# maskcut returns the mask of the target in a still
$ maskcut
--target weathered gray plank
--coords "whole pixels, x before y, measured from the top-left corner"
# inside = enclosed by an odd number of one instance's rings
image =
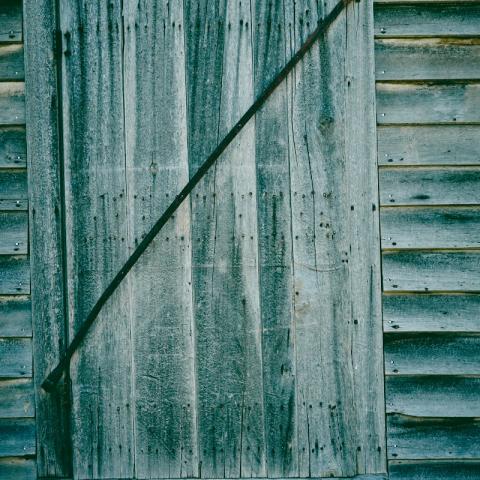
[[[64,37],[63,72],[63,107],[66,207],[66,244],[68,265],[70,336],[74,333],[106,286],[129,255],[126,178],[123,87],[123,39],[122,0],[108,2],[66,0],[60,3],[60,26]],[[134,454],[131,335],[129,279],[125,280],[102,311],[89,335],[71,364],[72,402],[73,473],[75,478],[134,477]]]
[[[202,477],[265,476],[264,402],[263,398],[257,240],[255,150],[254,124],[250,121],[195,192],[192,199],[193,284],[197,343],[199,453]],[[187,67],[190,175],[254,100],[251,4],[247,2],[186,1]]]
[[[480,203],[480,169],[472,167],[454,168],[443,167],[435,169],[431,168],[383,168],[379,170],[380,193],[381,204],[386,206],[403,205],[470,205]]]
[[[376,86],[377,92],[377,120],[379,124],[424,124],[435,123],[440,124],[467,123],[478,123],[480,119],[479,109],[480,105],[480,83],[389,83],[377,82]]]
[[[32,373],[32,344],[31,339],[25,338],[0,338],[0,378],[31,377]]]
[[[11,417],[15,418],[26,417],[34,417],[34,393],[32,379],[15,379],[13,380],[0,380],[0,417],[3,418]]]
[[[13,256],[0,256],[0,295],[17,295],[30,293],[30,269],[28,257],[24,256],[15,257]]]
[[[480,254],[471,252],[393,252],[383,254],[383,285],[384,291],[455,291],[475,292],[480,290],[480,278],[478,274],[480,267]]]
[[[438,126],[379,126],[378,131],[378,165],[478,165],[480,161],[480,126],[466,125],[440,125]]]
[[[192,301],[191,268],[190,210],[189,204],[184,204],[138,263],[131,275],[132,283],[130,293],[132,301],[136,402],[135,417],[135,471],[138,478],[198,477],[198,458]],[[127,181],[129,220],[132,246],[137,244],[189,179],[188,165],[183,18],[183,3],[178,0],[169,3],[132,0],[124,2],[125,18],[125,72]]]
[[[406,415],[421,417],[480,417],[480,403],[478,395],[480,390],[480,378],[467,378],[435,375],[435,376],[418,377],[402,376],[397,377],[387,376],[386,381],[386,405],[387,413],[400,413]]]
[[[24,254],[28,253],[28,215],[26,212],[10,213],[6,213],[0,212],[0,255],[17,254]]]
[[[22,0],[3,0],[0,3],[0,42],[18,42],[22,40]]]
[[[0,459],[0,477],[3,480],[16,480],[20,479],[25,480],[36,480],[37,476],[35,460],[29,459],[10,457],[12,458],[6,458]]]
[[[7,81],[24,80],[24,68],[23,45],[21,44],[0,45],[0,81]]]
[[[377,82],[376,86],[377,92],[377,120],[379,124],[409,124],[442,123],[446,124],[457,123],[480,123],[480,83],[446,83],[442,84],[416,83],[387,83]]]
[[[480,462],[476,461],[456,461],[452,460],[436,461],[405,461],[393,461],[389,462],[389,468],[390,480],[477,480],[480,469]]]
[[[21,127],[8,127],[0,129],[0,168],[19,168],[26,167],[26,146],[25,129]]]
[[[480,347],[480,336],[476,335],[456,334],[423,333],[421,334],[392,334],[386,335],[384,340],[385,362],[385,369],[387,374],[404,375],[480,375],[480,358],[478,354]]]
[[[295,370],[294,330],[292,292],[292,274],[293,270],[291,252],[292,245],[289,170],[287,82],[280,86],[257,115],[255,121],[258,207],[257,215],[258,221],[260,293],[263,334],[262,339],[263,361],[263,384],[265,408],[265,423],[266,455],[269,475],[280,477],[298,476],[297,409]],[[255,10],[255,82],[256,97],[287,61],[286,48],[288,40],[285,35],[287,23],[282,0],[272,3],[260,2]]]
[[[0,211],[27,211],[28,209],[28,201],[25,199],[20,200],[6,199],[5,200],[1,199],[0,200]],[[1,180],[1,176],[0,174],[0,178]]]
[[[442,248],[480,248],[480,208],[434,208],[430,207],[410,208],[385,207],[381,209],[382,243],[382,249],[402,249],[406,248],[417,249]]]
[[[383,300],[384,331],[388,332],[392,331],[405,332],[480,332],[480,295],[455,295],[384,295]]]
[[[388,455],[390,459],[444,459],[448,458],[461,459],[478,458],[478,447],[480,436],[480,420],[468,418],[464,419],[428,419],[412,417],[406,417],[399,415],[388,415],[387,423]]]
[[[431,39],[379,39],[375,43],[376,77],[379,81],[390,80],[470,80],[480,79],[480,40],[476,38],[463,39],[447,38],[435,38]]]
[[[21,125],[25,123],[25,107],[24,82],[0,82],[0,125]]]
[[[63,218],[59,167],[63,161],[59,158],[58,143],[58,102],[56,65],[58,60],[54,58],[57,48],[55,35],[56,25],[55,13],[56,4],[50,0],[23,0],[25,25],[25,65],[27,129],[30,212],[31,272],[33,283],[31,299],[34,336],[33,354],[35,369],[34,377],[37,430],[37,450],[36,461],[39,477],[57,476],[66,477],[71,475],[69,395],[70,382],[61,383],[55,392],[48,394],[39,388],[45,377],[56,364],[66,344],[66,318],[64,304],[64,283],[62,263],[62,222]],[[18,207],[15,201],[11,208],[27,209],[27,201],[20,201]]]
[[[12,200],[16,203],[17,200],[27,200],[27,172],[24,170],[0,170],[0,200]],[[4,209],[2,205],[2,210]]]
[[[26,296],[16,296],[14,297],[0,297],[0,336],[5,337],[9,336],[20,337],[24,337],[31,336],[32,332],[31,320],[31,307],[30,298]]]
[[[2,442],[0,442],[0,457],[25,456],[35,454],[35,423],[34,419],[0,419],[0,438],[2,438]]]
[[[480,35],[480,5],[463,3],[458,5],[431,5],[426,4],[408,5],[375,5],[375,36],[393,36],[397,37],[404,36],[457,36]]]

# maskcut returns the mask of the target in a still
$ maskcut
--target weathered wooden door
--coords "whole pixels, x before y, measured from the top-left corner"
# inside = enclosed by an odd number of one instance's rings
[[[350,4],[236,139],[171,220],[104,309],[70,366],[72,466],[74,478],[153,478],[324,477],[386,472],[385,456],[377,188],[375,146],[372,9],[370,0]],[[65,240],[68,327],[70,338],[121,264],[195,170],[336,2],[262,0],[61,0],[57,13],[63,43],[60,69]]]

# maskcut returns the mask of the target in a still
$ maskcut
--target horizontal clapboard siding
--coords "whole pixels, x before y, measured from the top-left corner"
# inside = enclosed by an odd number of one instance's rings
[[[0,256],[0,295],[30,294],[30,269],[28,257],[24,256]]]
[[[13,44],[1,45],[0,43],[0,81],[16,81],[24,79],[24,69],[23,44]]]
[[[35,424],[34,419],[0,419],[0,437],[2,440],[0,443],[0,457],[7,457],[33,455],[35,452]]]
[[[389,464],[389,480],[477,480],[480,472],[480,462],[476,461],[453,461],[449,460],[439,461],[407,461],[391,461]]]
[[[0,3],[0,42],[19,42],[23,40],[22,29],[22,0],[2,0]]]
[[[425,295],[385,295],[383,299],[384,332],[480,332],[480,294],[468,295],[459,294],[453,295]]]
[[[28,250],[28,216],[26,212],[22,212],[8,213],[0,212],[0,255],[19,254],[26,254]]]
[[[31,339],[27,338],[0,338],[0,357],[2,361],[0,365],[0,378],[14,378],[31,377],[32,373],[32,350]]]
[[[480,126],[474,125],[443,125],[387,126],[378,126],[378,159],[379,165],[396,165],[400,166],[419,165],[480,165]]]
[[[3,480],[36,480],[36,471],[35,462],[33,459],[17,458],[14,457],[10,458],[0,458],[0,478]]]
[[[24,127],[4,127],[0,129],[0,168],[26,168],[26,136]]]
[[[31,379],[14,379],[12,380],[0,380],[0,418],[6,418],[10,417],[14,418],[25,417],[34,417],[34,406],[33,385]]]
[[[0,125],[23,125],[25,122],[25,105],[24,82],[0,82]]]
[[[30,298],[27,296],[0,296],[0,337],[28,337],[32,335],[31,320],[31,309]]]
[[[459,80],[480,80],[480,42],[476,39],[464,39],[436,38],[434,39],[380,39],[375,41],[376,69],[376,79],[381,80]]]
[[[0,200],[27,200],[27,172],[24,170],[0,170]]]

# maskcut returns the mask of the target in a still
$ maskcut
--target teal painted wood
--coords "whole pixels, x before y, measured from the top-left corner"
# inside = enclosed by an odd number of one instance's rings
[[[295,325],[293,315],[293,280],[291,219],[290,162],[288,139],[289,123],[287,81],[280,86],[257,115],[255,121],[258,210],[257,215],[258,223],[260,296],[263,334],[262,338],[266,452],[269,475],[281,477],[298,476],[297,404],[296,391]],[[291,46],[286,35],[288,22],[285,13],[283,0],[273,3],[261,2],[255,10],[255,91],[257,95],[286,62]]]
[[[26,167],[26,148],[25,129],[22,127],[7,127],[0,130],[0,167],[5,168],[22,168]]]
[[[191,268],[190,208],[187,202],[176,213],[134,268],[129,293],[131,297],[135,398],[135,473],[140,478],[196,477],[198,473],[197,416]],[[136,246],[174,197],[188,181],[188,167],[183,6],[181,1],[165,2],[135,1],[124,2],[125,20],[125,99],[128,209],[130,246]]]
[[[22,44],[15,44],[1,45],[0,43],[0,79],[3,81],[16,81],[24,79],[24,53]]]
[[[25,338],[0,338],[0,378],[13,378],[32,377],[32,344],[31,339]]]
[[[34,419],[25,419],[9,418],[7,419],[0,419],[0,438],[2,438],[2,442],[0,442],[0,458],[7,457],[35,455],[35,423]]]
[[[15,202],[27,199],[27,174],[25,170],[13,170],[8,169],[4,170],[0,170],[0,197],[3,201],[8,200]],[[8,209],[1,204],[2,210]]]
[[[30,267],[28,257],[24,256],[0,256],[0,295],[22,295],[30,293]]]
[[[477,480],[480,469],[480,462],[476,461],[455,461],[451,460],[435,461],[412,461],[404,460],[402,461],[393,461],[389,462],[389,466],[390,480]]]
[[[31,314],[31,304],[29,296],[7,296],[0,298],[0,337],[28,337],[32,335]]]
[[[19,125],[23,125],[25,122],[25,103],[24,82],[0,82],[0,126]]]
[[[109,3],[92,1],[81,2],[69,0],[60,3],[60,25],[64,41],[62,61],[63,119],[66,208],[66,251],[68,267],[70,337],[87,315],[91,307],[128,256],[128,230],[125,137],[124,126],[123,44],[122,2],[118,0]],[[133,393],[132,388],[132,352],[129,283],[127,278],[103,310],[88,339],[71,363],[72,403],[73,475],[80,478],[129,477],[134,475]]]
[[[35,464],[35,460],[31,459],[5,458],[0,460],[0,477],[4,480],[17,480],[21,478],[23,480],[36,480],[37,478],[36,468]]]
[[[191,196],[192,212],[192,273],[196,337],[199,452],[202,477],[264,476],[266,472],[265,452],[260,311],[257,246],[255,148],[254,121],[248,124]],[[190,175],[254,100],[251,2],[188,2],[185,9],[189,135]]]
[[[34,417],[35,413],[33,381],[30,379],[22,379],[0,380],[0,418],[17,418]]]
[[[0,42],[18,42],[22,41],[22,0],[5,0],[1,2],[0,9]]]
[[[0,255],[7,255],[12,254],[16,255],[28,253],[28,216],[26,212],[4,213],[0,211]]]

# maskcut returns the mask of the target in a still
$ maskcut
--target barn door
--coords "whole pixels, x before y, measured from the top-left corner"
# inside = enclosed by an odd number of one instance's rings
[[[71,363],[71,432],[74,478],[133,478],[344,477],[385,471],[380,291],[371,1],[350,4],[236,139],[161,233],[103,310],[97,322]],[[62,38],[61,91],[65,205],[65,241],[69,332],[72,336],[110,279],[195,170],[290,57],[336,2],[236,0],[63,0],[57,5]]]

